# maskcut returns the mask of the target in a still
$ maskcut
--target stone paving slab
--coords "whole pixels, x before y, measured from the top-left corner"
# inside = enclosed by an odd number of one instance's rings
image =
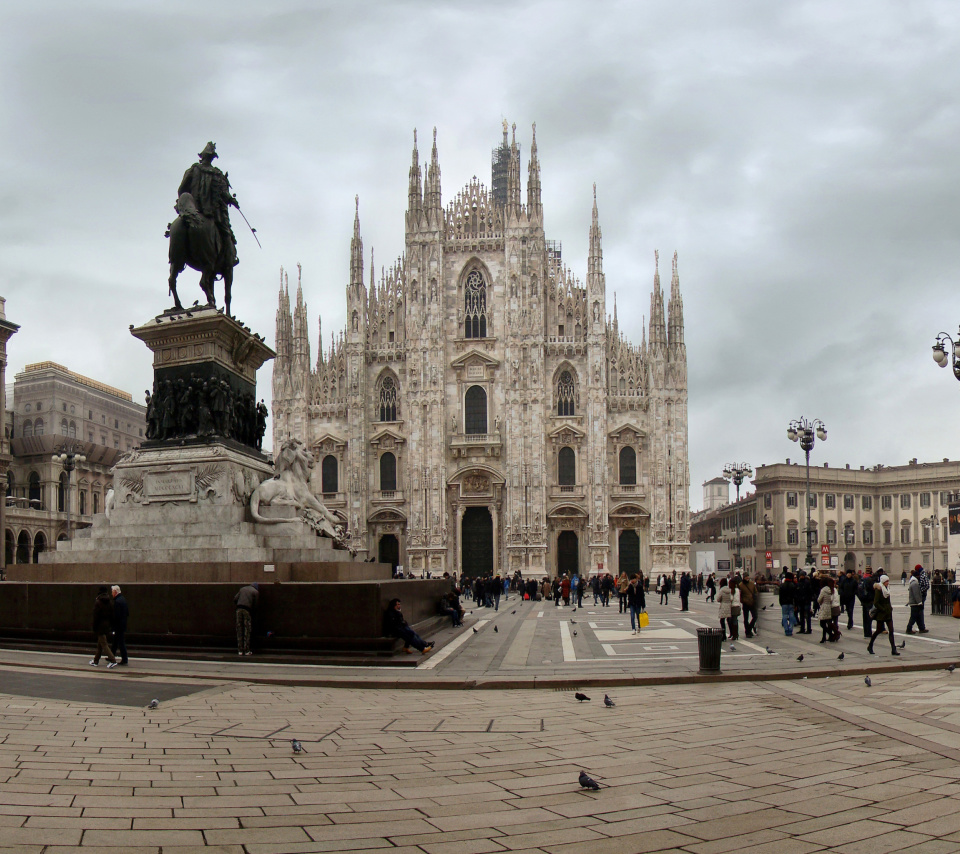
[[[449,852],[685,852],[691,854],[835,851],[850,854],[902,851],[926,854],[960,850],[960,764],[937,749],[955,743],[960,700],[954,677],[942,671],[876,675],[870,688],[859,677],[608,688],[617,706],[576,702],[570,690],[453,691],[428,688],[381,690],[229,683],[162,702],[159,709],[0,695],[0,852],[211,852],[237,854],[334,851]],[[601,782],[601,792],[586,792],[576,784],[581,767]],[[306,752],[293,754],[290,738],[302,739]]]

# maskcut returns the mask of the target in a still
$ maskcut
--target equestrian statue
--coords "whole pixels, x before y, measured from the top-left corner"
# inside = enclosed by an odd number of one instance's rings
[[[217,156],[215,143],[209,141],[199,155],[199,162],[194,164],[185,172],[178,190],[178,198],[174,208],[179,216],[168,226],[166,235],[169,239],[169,288],[175,302],[175,308],[182,310],[176,287],[178,277],[186,265],[201,273],[200,286],[206,297],[208,306],[216,308],[214,283],[219,276],[224,282],[225,313],[230,316],[231,292],[234,266],[238,264],[236,241],[230,222],[228,207],[233,206],[241,213],[235,194],[231,194],[228,176],[212,164]]]

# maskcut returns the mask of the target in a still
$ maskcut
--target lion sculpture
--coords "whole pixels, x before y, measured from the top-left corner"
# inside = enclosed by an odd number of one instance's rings
[[[308,484],[309,474],[314,465],[314,459],[302,442],[296,439],[285,439],[275,458],[275,476],[258,484],[250,498],[250,508],[253,519],[261,523],[280,523],[287,519],[266,518],[259,513],[261,506],[276,506],[285,505],[295,507],[301,520],[322,536],[330,537],[339,545],[346,547],[343,525],[311,492]]]

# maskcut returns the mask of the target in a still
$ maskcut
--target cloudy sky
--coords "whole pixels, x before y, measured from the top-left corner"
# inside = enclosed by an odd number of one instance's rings
[[[702,506],[701,484],[729,462],[771,463],[802,454],[784,435],[788,420],[802,415],[826,421],[830,438],[814,450],[814,462],[857,466],[960,457],[960,386],[929,357],[935,334],[960,324],[960,109],[960,6],[951,2],[597,2],[284,2],[35,2],[0,6],[0,286],[9,319],[23,326],[10,346],[10,378],[27,363],[50,359],[139,395],[151,382],[150,354],[126,330],[168,307],[165,229],[180,178],[207,140],[214,139],[244,211],[259,231],[261,250],[234,214],[240,257],[233,304],[236,315],[272,341],[280,266],[303,265],[304,291],[314,320],[322,308],[324,336],[342,327],[355,194],[359,194],[364,247],[387,265],[403,250],[403,219],[413,127],[424,141],[437,126],[445,204],[474,174],[488,182],[490,151],[499,141],[503,117],[515,123],[525,156],[536,121],[547,235],[563,243],[565,261],[584,278],[593,181],[597,183],[608,291],[616,291],[621,328],[637,342],[648,309],[655,248],[666,261],[678,250],[689,360],[691,506]],[[185,302],[201,294],[188,270],[179,288]]]

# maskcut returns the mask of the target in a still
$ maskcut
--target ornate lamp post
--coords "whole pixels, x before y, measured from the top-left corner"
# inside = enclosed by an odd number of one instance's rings
[[[937,532],[940,522],[934,512],[931,516],[920,520],[921,524],[926,528],[931,529],[931,562],[930,573],[932,578],[935,567],[935,558],[937,543]]]
[[[960,344],[960,333],[958,333],[958,340],[955,342],[948,333],[942,332],[937,335],[933,349],[932,355],[935,362],[942,368],[946,367],[949,362],[952,366],[954,375],[960,381],[960,358],[958,358],[956,350],[958,342]],[[948,346],[951,354],[948,356],[946,351]]]
[[[82,463],[86,461],[85,455],[75,453],[71,450],[52,455],[52,460],[61,464],[64,472],[67,474],[67,481],[65,493],[65,501],[67,516],[67,540],[72,539],[71,518],[71,505],[70,501],[71,485],[71,477],[77,463]]]
[[[733,482],[736,488],[737,501],[735,517],[736,519],[736,553],[735,568],[739,569],[742,565],[741,556],[740,527],[740,510],[739,505],[741,485],[745,479],[751,477],[753,473],[752,467],[744,463],[731,463],[724,467],[723,472],[723,477]]]
[[[807,517],[806,534],[807,547],[806,562],[809,571],[815,564],[812,551],[811,538],[812,531],[810,521],[810,478],[809,474],[810,452],[815,444],[815,438],[825,441],[827,437],[827,431],[823,422],[816,418],[812,422],[803,417],[790,422],[787,431],[788,438],[792,441],[799,442],[806,455],[806,513]]]

